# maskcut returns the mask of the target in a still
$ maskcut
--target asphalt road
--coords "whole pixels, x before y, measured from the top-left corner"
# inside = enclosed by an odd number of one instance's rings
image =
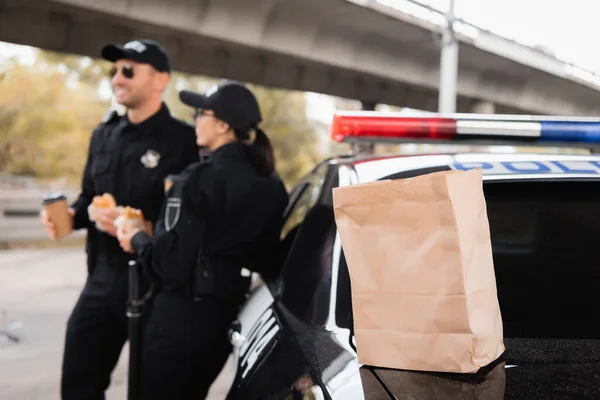
[[[83,285],[86,276],[85,255],[81,247],[73,248],[37,250],[0,250],[0,400],[59,400],[60,369],[66,321]],[[125,348],[118,365],[113,374],[111,385],[107,393],[107,400],[125,400],[127,392],[127,348]],[[228,363],[211,389],[208,399],[212,400],[223,399],[226,394],[232,366]],[[16,344],[1,333],[11,321],[16,321],[11,331],[21,340]]]

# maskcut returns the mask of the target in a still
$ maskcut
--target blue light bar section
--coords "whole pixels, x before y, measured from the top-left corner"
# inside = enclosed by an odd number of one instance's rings
[[[600,122],[566,121],[541,121],[541,135],[539,139],[541,141],[570,142],[600,143]]]

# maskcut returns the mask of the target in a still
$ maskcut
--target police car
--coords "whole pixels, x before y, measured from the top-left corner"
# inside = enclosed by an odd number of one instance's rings
[[[230,332],[237,369],[229,394],[230,399],[498,399],[600,398],[600,327],[597,322],[600,299],[600,156],[588,151],[568,155],[565,149],[557,153],[461,153],[377,156],[362,153],[327,160],[317,166],[292,191],[282,234],[286,257],[280,278],[255,288]],[[506,350],[500,359],[475,374],[451,374],[401,371],[358,364],[353,333],[350,278],[333,215],[332,188],[386,179],[400,179],[444,170],[464,170],[481,167],[490,225],[499,300],[503,319]],[[540,150],[556,150],[563,146],[589,148],[600,142],[600,119],[475,115],[461,114],[445,116],[407,117],[391,113],[359,112],[335,114],[331,130],[334,141],[350,141],[368,149],[374,142],[479,143],[508,141],[512,144],[542,146]]]

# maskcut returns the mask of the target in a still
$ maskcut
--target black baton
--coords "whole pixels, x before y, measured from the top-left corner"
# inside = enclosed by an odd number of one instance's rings
[[[140,380],[140,349],[141,345],[140,328],[140,319],[142,315],[142,309],[143,301],[140,297],[139,267],[136,261],[129,261],[129,299],[127,309],[127,316],[129,320],[129,359],[128,382],[128,400],[139,400]]]

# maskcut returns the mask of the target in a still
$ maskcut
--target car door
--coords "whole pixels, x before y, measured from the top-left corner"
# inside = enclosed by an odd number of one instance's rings
[[[228,398],[242,398],[246,399],[259,398],[283,398],[294,393],[294,382],[299,381],[297,386],[301,386],[307,372],[302,366],[301,355],[291,337],[286,332],[287,326],[282,322],[275,303],[275,299],[280,288],[280,281],[261,283],[253,289],[230,333],[230,338],[233,344],[233,356],[237,370]],[[286,258],[294,242],[299,228],[302,224],[306,215],[317,203],[328,168],[328,164],[324,163],[311,172],[291,191],[289,204],[285,212],[284,223],[281,234],[282,244]],[[297,361],[294,363],[280,363],[283,359]]]

